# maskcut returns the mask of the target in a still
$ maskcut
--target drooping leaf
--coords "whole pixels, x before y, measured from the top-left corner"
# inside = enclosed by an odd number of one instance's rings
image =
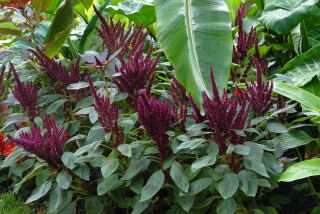
[[[318,0],[287,0],[283,1],[275,0],[265,0],[265,6],[262,15],[260,19],[268,28],[278,33],[283,34],[287,34],[299,24],[302,19],[308,15],[318,2]]]
[[[280,73],[287,76],[290,82],[289,83],[299,87],[303,86],[310,82],[315,76],[320,76],[320,46],[317,46],[302,54],[297,56],[287,63],[279,72]]]
[[[154,173],[153,173],[149,179],[146,184],[141,191],[141,202],[144,201],[151,199],[161,188],[164,182],[165,178],[164,173],[160,170]]]
[[[316,111],[320,112],[320,98],[317,96],[305,90],[289,84],[280,82],[274,82],[274,92],[275,92],[289,98],[298,102]]]
[[[183,169],[182,165],[175,161],[172,165],[170,171],[170,175],[175,183],[179,188],[185,192],[188,192],[189,188],[189,181],[183,170]]]
[[[227,198],[229,199],[224,199],[220,201],[217,207],[217,214],[234,214],[236,212],[237,204],[234,198]]]
[[[313,176],[319,176],[320,174],[320,158],[316,158],[314,159],[308,160],[297,163],[289,167],[281,176],[279,180],[280,181],[289,182],[305,178]]]
[[[39,186],[35,189],[34,190],[31,195],[27,200],[26,203],[30,203],[35,201],[47,194],[51,187],[52,183],[52,181],[47,181],[44,183],[40,186]]]
[[[198,105],[202,104],[202,92],[204,91],[209,94],[211,90],[210,75],[210,68],[213,67],[215,72],[215,77],[220,93],[226,85],[228,80],[232,56],[232,47],[231,20],[230,13],[224,0],[188,0],[184,1],[178,0],[155,0],[155,4],[157,17],[157,36],[160,46],[164,51],[168,58],[175,68],[175,74],[177,78],[186,88],[192,95]]]
[[[239,178],[236,174],[232,173],[227,173],[223,178],[223,180],[219,183],[218,188],[218,190],[221,196],[225,199],[232,197],[236,192],[239,186]]]
[[[57,181],[57,182],[62,189],[68,189],[71,184],[72,180],[72,176],[67,172],[68,171],[62,170],[58,175],[56,179]]]
[[[122,176],[122,180],[129,180],[148,167],[150,163],[150,160],[146,157],[144,157],[132,163],[126,171],[123,177]]]
[[[246,170],[242,170],[238,175],[240,182],[240,189],[248,196],[254,197],[256,194],[258,189],[258,185],[257,176],[253,173]]]

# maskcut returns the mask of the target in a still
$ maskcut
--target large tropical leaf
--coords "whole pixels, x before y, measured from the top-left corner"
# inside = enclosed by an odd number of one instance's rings
[[[122,14],[129,18],[131,20],[138,24],[150,25],[156,21],[155,9],[152,3],[143,2],[131,0],[127,0],[129,1],[124,1],[119,3],[116,7],[111,5],[106,8],[106,10],[112,14]]]
[[[305,85],[309,82],[316,76],[320,76],[320,46],[317,46],[302,54],[297,56],[286,64],[279,72],[287,76],[289,81],[292,84],[300,87]]]
[[[320,175],[320,158],[315,158],[315,159],[303,161],[295,164],[289,167],[281,176],[280,181],[289,182],[301,179],[312,176],[316,176]]]
[[[287,97],[298,102],[303,105],[307,107],[317,111],[320,112],[320,97],[317,96],[301,88],[285,83],[279,82],[275,81],[277,82],[274,82],[274,88],[273,90],[277,93]]]
[[[315,6],[320,0],[265,0],[265,7],[263,11],[262,16],[260,19],[268,28],[278,33],[283,34],[287,34],[299,24],[303,19],[305,17],[313,10]]]
[[[47,34],[45,40],[45,42],[47,45],[45,52],[49,57],[53,57],[60,49],[63,45],[65,41],[69,38],[69,35],[73,27],[74,17],[74,12],[73,8],[75,1],[76,0],[65,0],[63,4],[61,4],[57,11],[55,16],[50,26]]]
[[[217,84],[220,91],[226,86],[229,75],[229,68],[231,64],[232,54],[232,46],[231,19],[229,10],[224,0],[155,0],[156,13],[157,17],[157,37],[162,48],[170,61],[174,66],[176,70],[175,74],[178,80],[186,87],[187,91],[191,93],[198,105],[202,102],[201,93],[204,91],[210,94],[211,85],[209,75],[210,67],[214,68]]]

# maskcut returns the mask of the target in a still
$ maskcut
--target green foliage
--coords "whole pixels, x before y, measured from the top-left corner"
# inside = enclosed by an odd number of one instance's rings
[[[35,213],[35,212],[31,206],[27,205],[19,198],[17,198],[17,196],[10,192],[9,192],[1,195],[0,196],[0,213],[3,214],[21,214],[19,213],[31,214]]]
[[[157,35],[160,45],[164,51],[168,58],[175,68],[175,74],[178,80],[185,86],[187,91],[190,92],[200,108],[202,102],[201,93],[204,92],[211,95],[209,74],[210,68],[214,68],[215,76],[220,93],[226,85],[228,80],[232,54],[232,42],[230,14],[224,0],[208,0],[204,2],[194,1],[189,0],[184,2],[176,0],[156,0],[155,2],[157,17]],[[203,5],[213,5],[210,7],[203,7]]]

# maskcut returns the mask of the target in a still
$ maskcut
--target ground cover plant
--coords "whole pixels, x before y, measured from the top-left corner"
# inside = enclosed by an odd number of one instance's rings
[[[9,205],[14,197],[22,198],[31,213],[209,213],[225,214],[242,213],[268,214],[281,213],[320,213],[319,177],[320,173],[319,144],[320,81],[319,34],[320,3],[316,0],[283,1],[267,0],[186,0],[53,0],[49,1],[31,0],[0,0],[0,65],[0,115],[0,192],[5,193],[0,202],[0,210],[20,205]]]

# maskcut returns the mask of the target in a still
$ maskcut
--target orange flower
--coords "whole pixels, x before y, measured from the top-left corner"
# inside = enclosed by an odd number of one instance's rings
[[[31,0],[8,0],[4,2],[0,2],[0,8],[5,7],[11,7],[18,8],[26,6]]]
[[[20,124],[25,127],[29,124],[25,121],[24,121]]]
[[[7,111],[8,110],[8,106],[3,106],[3,111]]]
[[[239,88],[238,88],[234,91],[234,95],[237,96],[238,96],[245,93],[245,91]]]

